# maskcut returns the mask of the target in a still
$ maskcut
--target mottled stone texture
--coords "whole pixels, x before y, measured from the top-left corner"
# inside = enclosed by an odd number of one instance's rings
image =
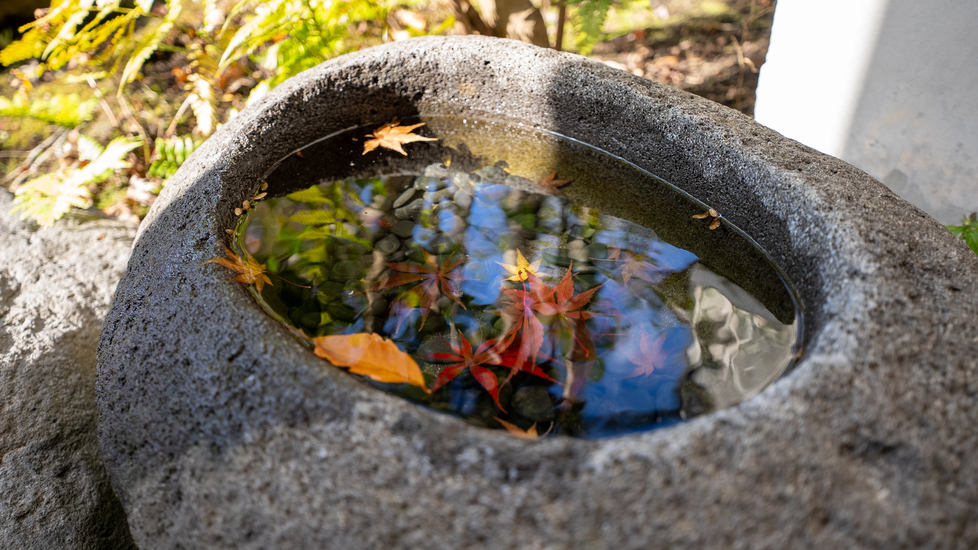
[[[978,545],[978,328],[978,258],[936,222],[860,171],[778,135],[730,109],[581,58],[504,40],[471,37],[413,39],[339,58],[295,77],[225,126],[188,160],[160,197],[142,227],[100,340],[97,398],[100,409],[99,442],[137,543],[152,548],[713,548],[971,548]],[[506,118],[568,134],[630,160],[706,201],[755,238],[793,278],[806,305],[806,352],[794,372],[743,405],[656,432],[597,441],[554,438],[533,443],[482,430],[382,394],[321,363],[264,314],[225,268],[200,263],[219,254],[235,209],[278,159],[314,138],[360,123],[368,126],[417,113]],[[641,201],[644,189],[607,189]]]
[[[98,336],[116,284],[122,275],[135,228],[110,222],[62,223],[45,230],[8,215],[12,201],[10,193],[0,189],[0,396],[0,549],[123,549],[133,547],[122,507],[112,491],[96,441],[97,410],[95,401],[96,349]]]

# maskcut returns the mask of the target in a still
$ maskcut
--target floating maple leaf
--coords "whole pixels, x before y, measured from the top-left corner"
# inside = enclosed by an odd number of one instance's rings
[[[544,327],[535,315],[533,305],[545,300],[546,285],[533,274],[527,274],[527,279],[524,283],[522,290],[505,288],[500,291],[509,299],[509,304],[505,304],[496,312],[513,323],[511,327],[503,337],[507,347],[513,346],[518,336],[520,341],[513,369],[507,379],[512,377],[529,360],[530,364],[535,365],[544,341]]]
[[[387,383],[406,383],[419,387],[428,393],[422,372],[416,362],[393,342],[373,333],[358,333],[349,335],[324,336],[312,339],[315,355],[325,359],[335,366],[349,368],[351,373],[367,376],[375,381]]]
[[[265,273],[265,264],[259,264],[247,250],[244,251],[245,257],[243,258],[236,254],[226,246],[221,244],[230,259],[218,257],[207,261],[200,264],[214,263],[233,270],[240,274],[230,280],[247,284],[254,284],[259,293],[261,292],[265,283],[272,285],[271,281]]]
[[[538,181],[539,184],[547,194],[558,195],[562,194],[558,189],[572,182],[572,180],[555,180],[557,172],[555,171],[544,178]]]
[[[666,339],[666,335],[662,332],[653,343],[647,332],[643,329],[640,334],[639,347],[639,353],[632,353],[628,355],[628,360],[638,367],[624,378],[650,375],[658,368],[662,369],[664,356],[662,352]]]
[[[639,257],[630,252],[626,252],[619,248],[609,247],[610,252],[607,258],[608,261],[617,261],[619,265],[615,270],[620,270],[624,285],[627,285],[631,277],[635,277],[654,285],[657,281],[653,278],[653,274],[658,275],[662,270],[657,266],[649,262],[640,260]]]
[[[553,324],[559,327],[564,327],[570,331],[576,344],[575,349],[583,351],[584,355],[576,359],[592,356],[594,352],[594,346],[584,321],[593,317],[594,313],[580,310],[589,303],[594,293],[601,288],[603,284],[575,295],[572,277],[572,270],[570,266],[558,284],[544,292],[544,299],[533,304],[534,311],[546,317],[551,317]]]
[[[399,120],[395,117],[392,121],[376,129],[373,134],[368,134],[367,137],[375,138],[364,142],[364,155],[378,147],[382,147],[396,151],[406,156],[408,154],[402,149],[402,145],[412,142],[421,141],[437,141],[437,138],[429,138],[410,133],[413,130],[426,124],[422,123],[409,126],[399,126]]]
[[[721,217],[719,213],[713,208],[709,208],[707,212],[702,213],[698,214],[692,216],[693,219],[705,219],[709,217],[713,219],[709,227],[710,230],[714,230],[720,227],[721,223],[720,219]]]
[[[456,362],[445,367],[439,374],[431,390],[433,392],[456,377],[467,369],[479,384],[490,393],[500,410],[505,411],[499,401],[499,385],[495,374],[490,370],[482,365],[505,365],[507,358],[498,352],[500,343],[495,340],[488,340],[484,342],[473,352],[472,347],[464,335],[460,334],[460,347],[449,344],[453,353],[440,353],[426,356],[430,359],[446,360]]]
[[[401,272],[390,276],[369,287],[368,291],[377,291],[422,281],[407,291],[420,297],[420,307],[424,312],[422,318],[422,328],[429,310],[435,307],[440,294],[449,297],[465,310],[460,298],[459,281],[461,277],[461,273],[452,273],[465,259],[451,263],[451,257],[446,258],[439,266],[436,256],[422,250],[427,265],[414,264],[406,262],[390,263],[385,264],[388,268]]]
[[[509,433],[517,437],[527,439],[537,439],[548,434],[553,427],[553,423],[544,434],[538,434],[535,423],[528,429],[524,430],[515,425],[497,417],[493,418],[500,423]]]
[[[530,264],[526,259],[518,248],[517,251],[517,261],[515,266],[510,264],[497,263],[512,275],[504,280],[510,281],[525,282],[532,275],[537,275],[542,259],[539,259]]]

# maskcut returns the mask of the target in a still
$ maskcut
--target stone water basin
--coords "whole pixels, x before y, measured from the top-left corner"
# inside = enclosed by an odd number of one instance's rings
[[[774,133],[735,111],[582,58],[500,39],[429,37],[390,44],[333,60],[293,78],[222,128],[181,167],[143,222],[100,340],[98,358],[99,441],[108,472],[138,546],[160,548],[332,547],[337,548],[582,548],[850,546],[860,548],[969,547],[978,542],[973,503],[978,502],[978,463],[968,458],[976,449],[978,258],[933,220],[862,172]],[[265,312],[225,268],[201,263],[220,255],[238,208],[279,160],[332,131],[428,114],[505,119],[573,138],[600,148],[664,179],[717,211],[752,238],[794,283],[805,310],[804,354],[790,373],[746,402],[661,430],[594,440],[559,437],[528,441],[474,426],[371,388],[322,362]],[[397,158],[389,153],[363,169],[337,163],[332,178],[371,176]],[[647,190],[631,189],[638,210]],[[286,183],[271,193],[290,193]]]

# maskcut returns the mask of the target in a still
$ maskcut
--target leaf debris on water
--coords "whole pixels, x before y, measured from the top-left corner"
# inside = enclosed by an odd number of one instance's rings
[[[427,138],[410,132],[413,130],[426,124],[421,123],[409,126],[399,126],[399,120],[395,117],[392,121],[374,130],[373,134],[368,134],[367,137],[375,138],[364,142],[364,155],[378,147],[382,147],[393,150],[407,157],[407,153],[403,150],[402,145],[413,142],[420,141],[439,141],[435,138]]]

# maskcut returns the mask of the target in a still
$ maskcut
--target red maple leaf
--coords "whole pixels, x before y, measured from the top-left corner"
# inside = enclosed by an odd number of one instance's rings
[[[429,311],[435,309],[437,299],[442,295],[449,297],[465,310],[460,298],[459,284],[461,279],[461,273],[453,273],[454,269],[464,262],[465,258],[451,263],[451,255],[439,264],[436,257],[422,250],[426,261],[425,265],[406,262],[386,263],[385,265],[391,269],[400,272],[389,276],[370,287],[368,291],[377,291],[400,286],[420,281],[421,283],[409,289],[405,293],[416,294],[420,299],[420,308],[423,312],[421,326],[423,327]]]
[[[537,277],[531,273],[527,273],[527,278],[522,284],[524,289],[502,289],[502,293],[509,299],[509,303],[500,308],[496,313],[514,323],[502,338],[506,348],[516,347],[517,351],[513,367],[507,381],[528,362],[534,367],[544,342],[544,327],[534,314],[534,305],[544,300],[548,287]],[[514,344],[519,336],[519,346]]]
[[[498,399],[499,385],[495,373],[482,365],[496,365],[505,366],[506,359],[511,359],[500,353],[500,343],[494,339],[485,341],[473,352],[472,347],[464,335],[460,333],[460,347],[449,344],[453,353],[440,353],[427,356],[428,359],[446,360],[456,362],[445,367],[439,374],[432,388],[432,393],[456,377],[467,369],[479,384],[490,393],[500,410],[505,411]]]
[[[571,266],[560,281],[553,287],[548,289],[544,294],[544,299],[531,305],[534,311],[545,317],[550,317],[552,326],[569,330],[574,339],[574,346],[571,358],[577,360],[591,357],[594,352],[594,345],[584,322],[595,316],[592,312],[580,310],[590,302],[592,297],[604,284],[600,285],[575,295]],[[584,356],[578,357],[582,351]]]

